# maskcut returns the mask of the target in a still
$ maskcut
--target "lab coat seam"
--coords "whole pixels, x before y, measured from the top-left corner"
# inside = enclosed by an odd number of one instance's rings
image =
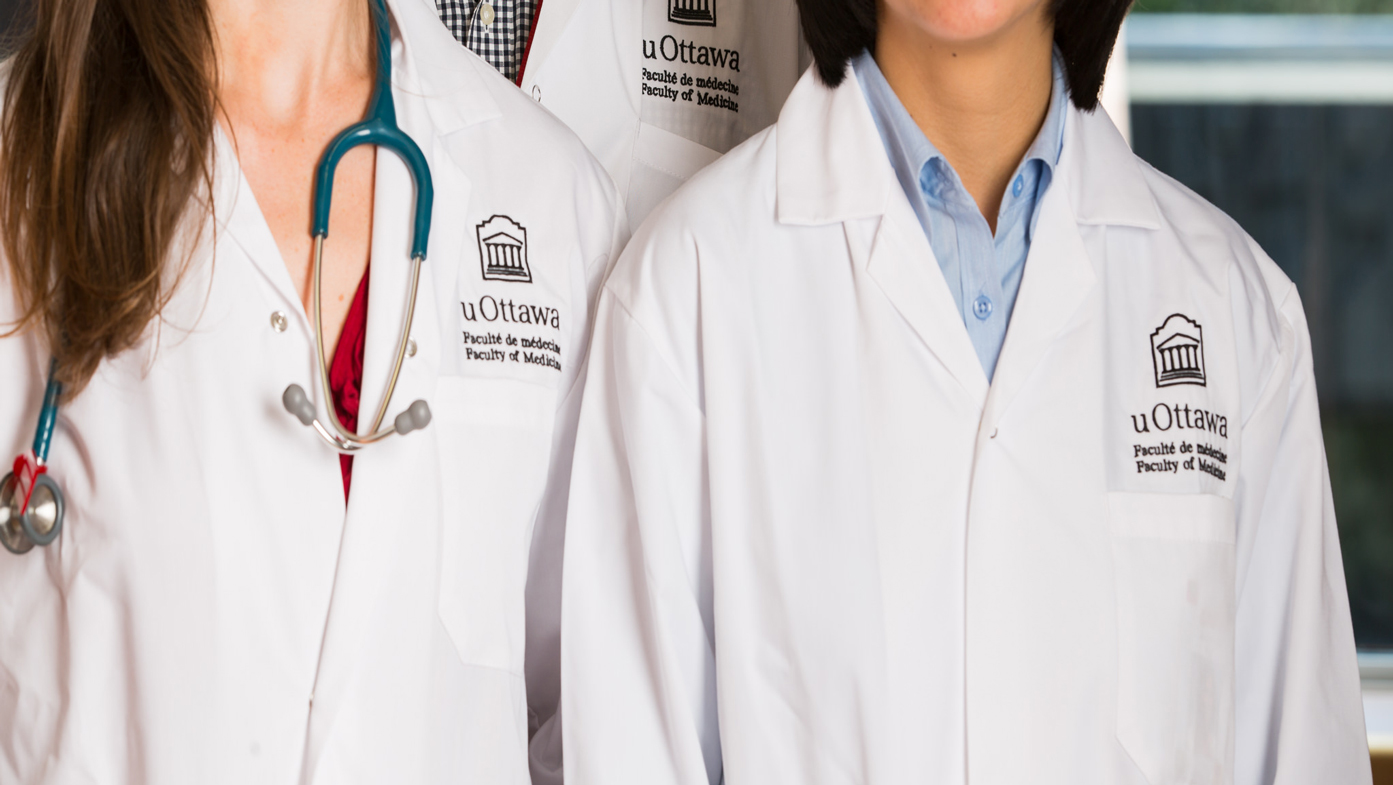
[[[1295,335],[1295,326],[1286,313],[1287,305],[1296,291],[1295,283],[1288,281],[1279,305],[1274,308],[1281,330],[1277,339],[1279,344],[1276,356],[1264,380],[1256,389],[1259,391],[1255,397],[1256,402],[1251,411],[1243,418],[1240,429],[1245,430],[1254,417],[1262,410],[1261,402],[1267,397],[1272,385],[1282,383],[1282,379],[1278,378],[1279,372],[1283,367],[1290,367],[1291,371],[1296,371],[1294,362],[1283,362],[1283,357],[1295,350],[1294,346],[1285,345],[1291,336]]]
[[[606,293],[627,319],[632,323],[644,340],[651,348],[669,374],[688,398],[693,407],[705,419],[705,412],[699,401],[699,397],[683,382],[676,364],[661,350],[660,346],[640,320],[635,316],[627,304],[610,287],[606,286]]]
[[[582,264],[583,286],[586,290],[584,319],[580,323],[584,325],[573,338],[583,346],[576,356],[577,371],[569,386],[558,402],[557,411],[563,411],[570,397],[583,386],[587,377],[595,330],[595,318],[599,308],[599,302],[605,291],[607,280],[627,242],[628,230],[626,213],[618,197],[618,192],[607,172],[597,166],[602,189],[608,202],[608,207],[612,213],[610,247],[606,252],[597,254]],[[591,280],[598,280],[598,284],[591,294],[590,285]]]

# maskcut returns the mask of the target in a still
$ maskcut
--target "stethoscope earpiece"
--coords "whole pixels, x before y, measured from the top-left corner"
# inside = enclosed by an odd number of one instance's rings
[[[310,426],[316,419],[316,412],[314,404],[310,401],[306,393],[300,385],[291,383],[285,390],[282,397],[282,401],[284,408],[298,419],[306,426]]]
[[[299,384],[290,384],[282,394],[283,407],[304,425],[312,427],[333,447],[344,454],[350,454],[391,433],[401,435],[424,428],[431,422],[432,414],[426,401],[418,399],[394,418],[392,427],[384,431],[379,431],[366,438],[351,438],[339,423],[331,421],[336,427],[337,433],[325,427],[318,419],[316,407]]]
[[[403,434],[426,427],[430,423],[432,415],[428,405],[424,400],[417,400],[395,418],[394,423],[395,429],[398,434]]]

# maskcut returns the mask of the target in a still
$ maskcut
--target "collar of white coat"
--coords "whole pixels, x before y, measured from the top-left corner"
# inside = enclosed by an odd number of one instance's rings
[[[806,71],[783,107],[777,123],[776,212],[778,222],[789,225],[821,225],[884,215],[899,187],[859,83],[848,64],[848,72],[839,87],[829,89],[815,74],[815,65]],[[1151,229],[1160,228],[1159,212],[1136,157],[1103,109],[1088,114],[1071,105],[1066,121],[1056,184],[1067,189],[1076,220],[1081,224],[1120,225]]]
[[[477,69],[480,62],[453,38],[426,0],[386,0],[397,34],[395,44],[399,42],[402,48],[400,56],[394,51],[393,85],[397,92],[419,96],[427,105],[431,120],[439,134],[446,135],[471,125],[497,118],[502,114]]]

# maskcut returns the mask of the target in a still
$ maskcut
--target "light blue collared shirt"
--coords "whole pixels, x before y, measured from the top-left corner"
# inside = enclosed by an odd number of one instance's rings
[[[853,67],[896,175],[924,230],[988,379],[993,377],[1015,303],[1043,197],[1051,183],[1062,147],[1067,97],[1063,71],[1057,52],[1053,64],[1053,88],[1049,109],[1041,129],[1014,175],[1000,208],[995,237],[977,205],[949,163],[924,134],[892,90],[871,55],[865,51],[853,61]]]

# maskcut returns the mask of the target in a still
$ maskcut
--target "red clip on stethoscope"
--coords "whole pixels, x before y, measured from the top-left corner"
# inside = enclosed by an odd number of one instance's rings
[[[8,551],[21,555],[37,545],[44,546],[52,542],[61,530],[64,514],[64,497],[56,482],[47,472],[46,464],[57,417],[59,399],[62,392],[62,384],[55,378],[56,360],[52,360],[42,408],[30,453],[18,456],[14,461],[12,471],[0,481],[0,541]]]
[[[375,31],[377,72],[368,119],[344,130],[329,144],[316,169],[312,230],[314,238],[313,289],[318,369],[331,430],[320,422],[316,407],[299,384],[289,385],[282,396],[283,406],[306,426],[311,426],[332,448],[349,455],[394,433],[403,434],[426,427],[432,418],[428,404],[422,400],[415,401],[382,428],[405,358],[415,309],[420,270],[425,259],[433,202],[433,185],[427,161],[415,142],[398,128],[391,88],[390,25],[384,0],[369,0]],[[323,242],[327,236],[334,175],[339,160],[350,148],[366,144],[391,150],[403,159],[412,175],[416,197],[407,306],[387,386],[369,432],[360,436],[344,427],[333,407],[323,336],[320,296]],[[51,365],[44,401],[31,453],[15,458],[12,472],[0,482],[0,543],[17,555],[52,542],[60,533],[64,511],[64,497],[55,480],[47,474],[46,462],[63,385],[54,378],[55,360]]]

